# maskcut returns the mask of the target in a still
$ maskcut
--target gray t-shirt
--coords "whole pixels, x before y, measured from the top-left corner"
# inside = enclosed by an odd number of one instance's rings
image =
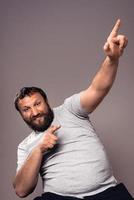
[[[62,105],[54,109],[54,118],[53,125],[61,125],[61,127],[56,133],[58,141],[54,148],[46,153],[44,155],[40,172],[43,182],[43,192],[51,192],[67,196],[75,196],[81,198],[85,196],[89,196],[103,191],[108,188],[117,184],[117,182],[112,173],[112,170],[107,157],[104,147],[100,141],[91,123],[88,115],[81,106],[80,101],[80,94],[76,94],[66,99]],[[33,148],[34,148],[39,141],[42,136],[46,132],[38,133],[32,132],[24,141],[19,144],[18,149],[18,169],[20,168]]]

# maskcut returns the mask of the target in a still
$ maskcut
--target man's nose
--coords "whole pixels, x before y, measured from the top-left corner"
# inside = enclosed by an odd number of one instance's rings
[[[33,107],[31,111],[32,112],[32,116],[36,116],[38,113],[38,109],[34,107]]]

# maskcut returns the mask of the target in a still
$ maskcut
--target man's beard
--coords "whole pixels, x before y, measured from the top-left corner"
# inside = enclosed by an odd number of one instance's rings
[[[50,107],[48,107],[48,111],[47,113],[43,113],[42,111],[42,113],[38,113],[37,115],[32,117],[31,119],[27,119],[23,118],[24,120],[31,129],[35,131],[42,132],[43,132],[48,129],[52,122],[54,118],[54,114]],[[43,122],[40,124],[35,123],[34,121],[38,118],[40,117],[43,117]]]

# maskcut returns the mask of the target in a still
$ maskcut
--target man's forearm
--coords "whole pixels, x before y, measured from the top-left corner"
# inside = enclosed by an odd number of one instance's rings
[[[31,193],[35,188],[38,180],[38,176],[42,159],[42,153],[39,148],[35,148],[28,157],[25,163],[17,173],[14,180],[13,185],[15,189],[16,194],[20,197],[24,197]]]
[[[101,91],[107,93],[111,87],[115,79],[117,71],[118,65],[118,59],[114,60],[112,60],[107,56],[101,66],[100,69],[95,76],[91,84],[94,89],[98,91]]]
[[[42,160],[44,153],[53,148],[56,143],[57,139],[58,139],[56,135],[54,135],[55,131],[56,131],[62,126],[58,125],[53,126],[55,125],[51,126],[50,126],[42,137],[40,141],[37,145],[32,151],[28,157],[24,164],[18,172],[15,177],[13,185],[15,189],[16,193],[19,197],[24,197],[32,193],[35,188],[37,184],[39,172],[41,166]]]

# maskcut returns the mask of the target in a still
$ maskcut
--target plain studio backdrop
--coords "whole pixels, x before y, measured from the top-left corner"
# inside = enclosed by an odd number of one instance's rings
[[[1,99],[0,120],[1,124],[0,155],[0,183],[0,195],[2,200],[16,200],[20,198],[15,195],[12,185],[12,179],[16,170],[17,146],[31,131],[24,123],[20,116],[14,108],[13,100],[16,93],[22,86],[37,86],[42,88],[47,92],[50,104],[53,107],[60,105],[66,97],[87,88],[92,79],[105,57],[103,50],[103,46],[115,22],[119,17],[122,21],[122,26],[119,32],[124,34],[128,37],[129,41],[128,45],[120,61],[120,65],[115,83],[108,95],[91,116],[92,121],[96,128],[98,134],[106,148],[113,168],[114,173],[119,182],[124,182],[133,196],[134,194],[134,180],[133,176],[134,164],[134,133],[133,128],[134,122],[133,118],[134,108],[134,92],[133,88],[134,84],[134,68],[133,64],[134,54],[134,0],[66,0],[11,0],[0,0],[0,65],[1,71],[0,76]],[[38,185],[34,193],[25,199],[31,200],[42,192],[42,186],[40,178]]]

